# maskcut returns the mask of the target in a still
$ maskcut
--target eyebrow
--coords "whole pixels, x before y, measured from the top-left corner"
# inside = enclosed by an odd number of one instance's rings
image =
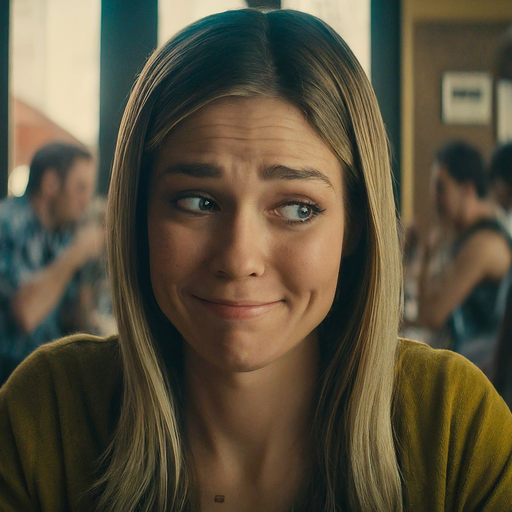
[[[332,182],[326,175],[315,169],[311,168],[302,168],[296,169],[281,165],[274,165],[260,171],[260,178],[266,181],[279,180],[319,180],[325,183],[328,187],[334,188]],[[169,167],[164,170],[164,175],[181,174],[197,178],[218,178],[222,176],[222,167],[213,164],[191,163],[179,163]]]
[[[295,169],[280,165],[276,165],[264,169],[260,174],[263,180],[275,180],[279,179],[290,180],[320,180],[330,187],[334,188],[332,183],[326,175],[315,169],[311,168],[305,168]]]
[[[222,171],[220,167],[212,164],[188,163],[179,163],[169,167],[164,170],[163,175],[182,174],[193,177],[202,178],[216,178],[221,177]]]

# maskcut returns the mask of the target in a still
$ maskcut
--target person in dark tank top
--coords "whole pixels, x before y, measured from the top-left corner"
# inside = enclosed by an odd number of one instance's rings
[[[482,159],[478,150],[464,142],[453,142],[441,149],[436,156],[432,170],[436,210],[444,229],[451,230],[454,235],[447,262],[434,278],[429,268],[434,254],[432,244],[424,244],[419,281],[418,300],[418,323],[439,332],[440,344],[461,353],[478,365],[485,368],[493,349],[502,314],[498,305],[503,278],[508,274],[512,261],[512,240],[505,227],[497,217],[495,205],[487,199],[487,185]]]

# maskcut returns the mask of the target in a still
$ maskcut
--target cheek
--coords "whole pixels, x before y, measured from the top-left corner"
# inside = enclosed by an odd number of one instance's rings
[[[170,221],[163,216],[148,213],[148,222],[149,263],[151,284],[155,298],[161,309],[167,314],[174,309],[179,301],[178,295],[180,290],[187,288],[188,284],[199,276],[203,276],[206,250],[204,237],[195,231]]]
[[[155,297],[161,309],[165,312],[166,308],[162,302],[163,298],[167,294],[165,290],[172,283],[179,278],[180,273],[180,262],[185,261],[179,258],[179,238],[175,237],[173,232],[168,225],[150,213],[148,216],[148,235],[150,275],[151,283]]]
[[[338,227],[334,229],[325,229],[320,232],[313,232],[309,235],[303,237],[295,243],[282,244],[280,267],[287,280],[288,286],[298,292],[310,294],[313,298],[331,301],[336,289],[342,254],[343,238],[343,230]]]
[[[193,247],[189,237],[184,236],[180,231],[163,222],[152,222],[150,217],[148,224],[148,233],[149,253],[151,277],[153,284],[162,284],[159,280],[170,280],[177,279],[186,269],[192,261]],[[187,257],[183,257],[186,253]]]

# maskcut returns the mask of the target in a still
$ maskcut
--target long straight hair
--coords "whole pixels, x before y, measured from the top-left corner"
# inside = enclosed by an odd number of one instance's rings
[[[311,468],[309,511],[402,511],[401,485],[392,429],[393,386],[400,308],[401,268],[387,139],[377,102],[366,75],[342,38],[320,20],[304,13],[282,10],[266,12],[244,9],[210,16],[190,25],[152,55],[135,84],[122,121],[115,156],[108,207],[108,252],[115,314],[118,322],[124,374],[121,414],[113,440],[103,459],[106,469],[96,488],[101,490],[99,510],[113,512],[197,510],[198,503],[183,429],[181,379],[182,362],[180,336],[160,311],[152,293],[149,274],[147,226],[147,188],[153,162],[163,140],[179,122],[216,99],[229,96],[281,98],[299,109],[322,140],[333,150],[342,165],[347,194],[348,227],[358,225],[362,233],[354,254],[343,259],[336,297],[329,314],[318,329],[321,356],[318,401],[313,427],[316,448],[315,467]]]

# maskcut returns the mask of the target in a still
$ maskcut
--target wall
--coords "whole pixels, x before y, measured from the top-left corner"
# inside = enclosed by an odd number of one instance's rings
[[[402,171],[402,217],[406,225],[414,220],[421,224],[427,222],[429,204],[428,173],[431,159],[438,146],[454,137],[459,138],[467,137],[471,141],[475,141],[486,153],[492,143],[492,128],[482,134],[468,127],[461,131],[440,125],[440,72],[448,69],[469,70],[486,70],[491,69],[495,42],[499,37],[503,28],[512,23],[512,0],[402,0],[402,107],[401,111],[402,137],[401,167]],[[477,38],[478,42],[471,42],[471,38]]]
[[[441,79],[444,71],[483,71],[492,72],[496,48],[502,35],[509,25],[501,23],[476,24],[437,22],[415,24],[414,63],[415,67],[414,80],[414,184],[414,218],[421,227],[429,224],[431,211],[429,198],[430,174],[431,163],[437,150],[451,140],[464,140],[474,145],[481,151],[485,158],[489,156],[495,145],[494,118],[490,125],[469,125],[443,124],[441,117]]]

